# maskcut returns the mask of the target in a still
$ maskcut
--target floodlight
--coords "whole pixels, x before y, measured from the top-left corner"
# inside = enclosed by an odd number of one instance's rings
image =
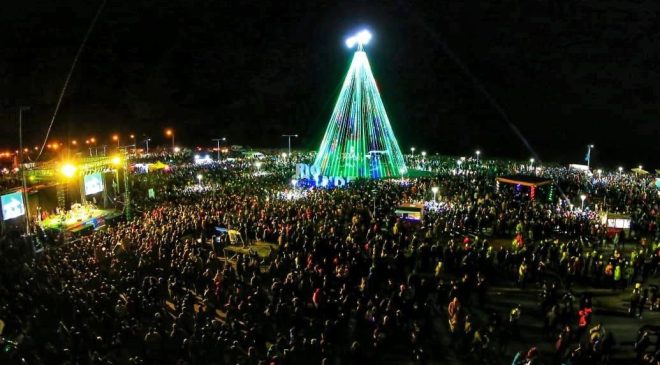
[[[67,177],[72,177],[75,173],[77,169],[75,166],[69,163],[67,163],[63,165],[61,169],[62,174]]]

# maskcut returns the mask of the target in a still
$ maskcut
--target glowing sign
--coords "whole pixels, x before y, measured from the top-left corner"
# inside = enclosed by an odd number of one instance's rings
[[[23,200],[22,192],[15,192],[13,193],[0,196],[0,203],[2,207],[2,214],[3,220],[7,220],[11,219],[16,218],[25,214],[25,208]]]
[[[631,220],[630,219],[610,218],[607,221],[607,227],[611,228],[628,229],[630,228],[630,224]]]
[[[195,155],[194,158],[194,163],[197,164],[208,164],[213,162],[209,155],[202,156],[198,155]]]
[[[294,179],[303,180],[309,182],[314,186],[325,187],[342,187],[354,180],[354,177],[350,176],[346,177],[335,176],[331,177],[320,175],[320,170],[316,165],[297,164]],[[297,183],[292,185],[297,185]]]

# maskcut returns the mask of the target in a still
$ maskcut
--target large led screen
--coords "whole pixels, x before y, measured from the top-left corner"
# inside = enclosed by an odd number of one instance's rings
[[[20,192],[16,192],[0,196],[0,202],[2,209],[2,214],[3,220],[7,220],[15,218],[21,216],[25,214],[25,208],[22,193]]]
[[[89,195],[98,193],[104,190],[103,177],[101,173],[93,173],[95,174],[84,175],[84,185],[85,195]]]

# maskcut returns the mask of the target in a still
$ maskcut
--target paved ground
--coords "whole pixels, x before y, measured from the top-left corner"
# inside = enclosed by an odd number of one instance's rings
[[[487,358],[476,359],[470,356],[463,351],[457,351],[449,344],[449,335],[445,321],[444,313],[439,313],[435,325],[438,335],[437,341],[438,347],[432,353],[433,358],[428,364],[510,364],[516,351],[525,351],[535,344],[547,363],[551,363],[549,356],[553,353],[554,349],[555,334],[546,334],[543,329],[543,318],[540,312],[538,302],[540,288],[531,286],[524,290],[509,286],[497,286],[490,289],[488,297],[489,301],[484,310],[478,310],[471,312],[476,321],[486,321],[488,312],[495,311],[503,315],[518,303],[522,306],[522,315],[520,323],[521,333],[520,339],[512,338],[507,350],[503,352],[493,350]],[[634,364],[635,355],[633,345],[639,327],[646,324],[660,324],[660,312],[646,312],[642,319],[628,317],[628,301],[630,290],[614,292],[609,289],[592,289],[578,287],[574,288],[574,292],[577,298],[587,289],[593,294],[593,301],[594,311],[592,323],[600,323],[608,330],[612,332],[616,341],[616,345],[611,364]]]

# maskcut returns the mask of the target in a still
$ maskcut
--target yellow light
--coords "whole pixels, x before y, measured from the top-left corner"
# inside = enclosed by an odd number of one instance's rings
[[[112,137],[113,141],[117,141],[119,137],[117,136],[119,135],[113,135]]]
[[[95,143],[96,141],[97,140],[93,137],[90,138],[91,143]]]
[[[76,140],[72,140],[72,142],[71,142],[73,145],[77,145],[77,141]]]
[[[119,165],[121,162],[121,158],[118,156],[114,156],[111,161],[115,165]]]
[[[134,134],[131,134],[130,137],[132,139],[136,138],[135,137]]]
[[[72,177],[75,173],[77,169],[75,166],[69,163],[67,163],[63,165],[61,169],[62,174],[67,177]]]
[[[165,132],[165,133],[167,136],[171,136],[173,133],[174,132],[170,129],[167,129]]]

